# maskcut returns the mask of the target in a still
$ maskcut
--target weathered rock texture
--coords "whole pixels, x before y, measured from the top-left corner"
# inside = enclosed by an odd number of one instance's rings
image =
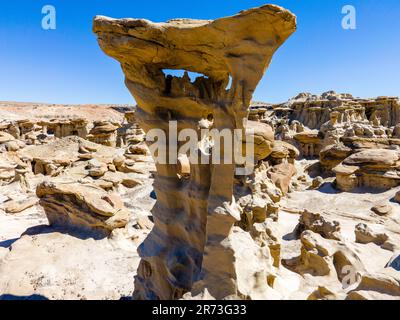
[[[339,188],[344,191],[350,191],[360,187],[371,187],[371,188],[387,190],[400,185],[400,178],[399,174],[400,166],[400,155],[398,150],[376,149],[370,149],[357,152],[347,158],[332,170],[336,173],[336,181]]]
[[[43,207],[51,225],[68,226],[72,228],[81,229],[97,232],[101,235],[109,235],[113,229],[124,227],[128,223],[129,217],[129,211],[125,208],[121,199],[115,194],[108,193],[99,187],[74,183],[60,183],[42,182],[37,189],[37,196],[41,199],[40,203]]]
[[[94,126],[90,132],[89,131],[88,140],[89,140],[93,142],[102,144],[113,147],[116,147],[117,143],[117,129],[119,128],[119,124],[117,123],[112,123],[108,121],[95,121]]]
[[[387,190],[400,184],[398,172],[400,168],[397,155],[400,147],[400,139],[399,113],[400,103],[398,97],[379,97],[371,99],[356,98],[349,94],[338,94],[333,91],[329,91],[319,96],[306,93],[302,93],[284,104],[260,106],[256,103],[252,108],[252,113],[258,121],[270,124],[275,132],[275,138],[290,143],[299,149],[301,157],[308,159],[319,158],[320,175],[327,176],[336,175],[337,187],[343,191],[352,191],[356,189],[365,187],[383,190]]]
[[[168,120],[178,121],[178,132],[186,128],[196,129],[209,128],[234,130],[243,128],[243,120],[247,118],[249,105],[254,91],[270,62],[273,54],[296,29],[296,18],[289,12],[277,6],[268,5],[242,12],[235,16],[212,21],[179,19],[163,23],[155,23],[140,19],[124,19],[118,20],[97,16],[94,21],[94,31],[104,52],[120,62],[126,77],[126,84],[138,103],[136,116],[141,127],[146,131],[154,128],[161,129],[168,134]],[[234,174],[235,164],[223,163],[216,165],[202,165],[190,164],[190,174],[183,179],[177,164],[157,164],[157,175],[155,183],[157,203],[153,211],[155,227],[138,251],[142,258],[135,284],[136,297],[155,299],[179,299],[195,285],[197,292],[208,291],[214,298],[239,297],[251,297],[255,291],[259,292],[258,298],[266,297],[268,281],[255,281],[265,275],[265,268],[256,260],[266,253],[255,252],[248,255],[254,258],[254,263],[237,265],[240,253],[237,249],[235,237],[242,234],[232,232],[234,223],[241,219],[233,197]],[[182,78],[163,75],[163,69],[181,69],[205,75],[191,82],[187,72]],[[230,77],[232,81],[231,88],[227,88]]]
[[[22,104],[24,108],[19,108],[19,104],[10,102],[5,104],[0,103],[0,152],[2,148],[8,151],[16,151],[22,148],[26,145],[36,145],[45,144],[55,140],[71,136],[76,136],[103,145],[115,147],[126,147],[132,141],[138,142],[143,141],[143,131],[139,128],[134,116],[135,112],[133,106],[100,105],[96,106],[88,105],[50,105]],[[32,109],[36,110],[35,114],[30,114]],[[25,114],[19,109],[26,109]],[[45,114],[46,109],[48,113]]]

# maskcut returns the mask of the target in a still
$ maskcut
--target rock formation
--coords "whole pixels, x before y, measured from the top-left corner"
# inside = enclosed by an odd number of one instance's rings
[[[135,111],[130,111],[125,113],[125,117],[124,122],[118,130],[117,139],[117,146],[120,147],[135,145],[143,142],[145,138],[145,135],[143,131],[137,123],[136,117],[135,115]]]
[[[400,185],[400,177],[398,173],[400,162],[399,152],[397,150],[377,149],[373,149],[369,150],[366,150],[355,153],[348,157],[340,164],[332,169],[336,174],[336,180],[338,188],[344,191],[350,191],[362,187],[369,187],[377,189],[387,190]]]
[[[226,130],[243,129],[243,121],[247,118],[248,108],[255,88],[269,64],[273,54],[279,47],[296,29],[295,17],[289,12],[277,6],[268,5],[244,11],[235,16],[212,21],[179,19],[163,23],[153,23],[147,20],[133,19],[116,20],[104,17],[96,17],[94,21],[94,31],[104,52],[120,62],[126,77],[126,84],[138,103],[136,115],[140,125],[146,131],[156,128],[164,131],[169,138],[168,121],[178,121],[178,132],[186,128],[196,129],[200,138],[200,128],[228,129]],[[178,299],[191,290],[194,295],[207,291],[215,298],[252,296],[256,290],[260,299],[268,293],[268,285],[255,279],[268,276],[268,271],[256,260],[266,253],[249,252],[249,257],[240,257],[236,238],[239,234],[251,241],[250,235],[234,232],[233,225],[241,218],[233,197],[233,192],[235,164],[228,163],[201,165],[190,163],[190,176],[182,179],[177,165],[170,158],[168,164],[157,164],[157,175],[155,183],[157,203],[153,211],[155,227],[139,250],[142,259],[135,282],[136,297],[155,299]],[[164,69],[182,69],[204,75],[191,82],[187,72],[182,78],[164,75]],[[255,258],[254,264],[247,269],[245,264],[237,265],[235,261]],[[167,140],[167,147],[174,142]],[[232,84],[228,89],[230,77]]]
[[[6,155],[0,154],[0,185],[9,184],[15,180],[17,164],[11,157]]]
[[[254,141],[255,165],[254,172],[245,176],[235,175],[232,192],[237,204],[233,212],[237,219],[218,251],[210,251],[210,262],[221,261],[219,272],[226,272],[226,266],[230,266],[229,277],[234,285],[228,287],[227,282],[195,281],[190,292],[182,296],[187,299],[214,299],[218,297],[249,299],[308,299],[312,300],[349,299],[400,299],[398,282],[400,191],[396,186],[397,170],[396,127],[385,127],[389,138],[360,136],[351,140],[334,119],[340,119],[335,113],[329,123],[322,126],[323,130],[311,130],[298,121],[276,116],[290,114],[283,108],[278,112],[270,104],[255,103],[258,112],[251,110],[246,127],[246,141]],[[182,236],[187,229],[196,240],[190,218],[183,219],[185,225],[179,223],[186,210],[176,211],[176,219],[160,214],[160,203],[154,208],[156,196],[153,192],[154,163],[148,153],[144,134],[136,122],[136,113],[122,107],[119,112],[126,113],[126,120],[122,122],[123,113],[117,122],[122,126],[117,131],[118,138],[126,138],[117,148],[91,142],[77,135],[58,139],[49,128],[46,134],[37,120],[33,126],[24,125],[27,130],[23,139],[8,124],[16,121],[2,121],[0,127],[0,295],[29,296],[34,293],[53,299],[119,299],[132,293],[140,259],[137,248],[160,235],[164,244],[168,238],[162,232],[168,230],[168,236]],[[176,171],[183,187],[192,179],[193,169],[186,155],[179,154]],[[172,251],[167,260],[171,266],[188,251]],[[347,179],[337,179],[334,170],[356,169]],[[193,199],[195,184],[186,192],[192,196],[188,204],[197,206],[197,198]],[[66,105],[59,117],[68,123],[69,109]],[[136,280],[136,297],[142,297],[143,288]],[[189,240],[174,239],[184,250]],[[360,133],[356,123],[349,121],[348,126]],[[165,182],[158,178],[156,187],[160,190]],[[87,115],[89,131],[95,121]],[[141,264],[139,278],[147,270]],[[33,108],[25,107],[23,112],[30,113]],[[159,213],[158,218],[151,215],[151,210]],[[349,186],[346,193],[338,189]],[[152,252],[142,247],[140,252]]]
[[[67,119],[61,120],[53,119],[49,121],[39,121],[38,124],[42,129],[43,134],[52,134],[58,138],[62,138],[70,136],[78,136],[82,138],[86,138],[88,129],[88,120],[81,118],[73,118],[71,119]]]
[[[95,18],[94,29],[105,52],[121,62],[128,87],[139,104],[138,108],[119,105],[49,105],[0,101],[0,300],[12,297],[62,299],[119,299],[133,296],[140,299],[234,299],[351,300],[400,299],[400,130],[399,99],[394,97],[363,99],[331,91],[318,95],[302,93],[285,103],[277,104],[250,101],[253,92],[275,51],[295,29],[295,17],[275,5],[243,11],[237,16],[211,21],[179,19],[164,23],[153,23],[148,20]],[[241,156],[254,155],[253,168],[244,174],[242,163],[223,162],[198,164],[196,160],[208,153],[222,157],[231,153],[226,144],[219,155],[217,136],[203,132],[207,129],[225,130],[231,135],[233,129],[243,129],[239,142]],[[189,128],[198,140],[190,152],[174,149],[174,134],[187,133]],[[158,141],[152,129],[161,129],[168,139]],[[184,69],[183,77],[170,75],[170,69]],[[167,154],[167,164],[157,161]],[[154,150],[153,140],[158,142],[158,150]],[[194,81],[192,72],[200,73]]]
[[[56,139],[60,139],[71,136],[75,136],[108,146],[124,148],[132,142],[138,143],[143,141],[144,137],[143,131],[138,125],[134,116],[135,112],[133,107],[121,107],[97,106],[99,115],[95,116],[89,116],[88,113],[94,113],[89,106],[71,106],[66,105],[59,106],[55,116],[43,115],[38,114],[37,117],[26,117],[22,115],[16,120],[0,120],[0,146],[10,151],[15,151],[22,148],[27,144],[32,145],[46,144]],[[48,109],[51,107],[45,105],[41,105],[40,110]],[[5,106],[10,108],[13,112],[17,111],[12,107],[12,103]],[[108,116],[106,121],[100,117],[103,113]],[[85,117],[77,117],[78,111]],[[72,112],[67,114],[62,108]],[[25,107],[28,111],[30,106]]]
[[[129,212],[125,207],[121,199],[115,194],[108,193],[99,187],[74,183],[54,183],[44,182],[37,187],[37,195],[40,199],[40,203],[44,209],[50,224],[58,226],[68,226],[73,228],[91,232],[97,232],[101,235],[109,235],[113,229],[125,227],[129,220]]]
[[[119,124],[117,123],[112,123],[108,121],[95,121],[93,125],[95,125],[94,126],[89,133],[88,137],[88,140],[96,143],[101,144],[112,147],[116,147],[117,143],[117,129],[119,128]]]
[[[312,159],[319,158],[319,175],[326,177],[336,175],[337,187],[344,191],[351,191],[361,187],[367,187],[386,190],[398,185],[398,163],[397,154],[400,144],[400,133],[398,124],[400,103],[397,97],[380,97],[373,99],[366,99],[356,98],[349,94],[338,94],[333,91],[329,91],[319,96],[306,93],[302,93],[285,103],[263,107],[253,106],[252,113],[257,114],[257,121],[270,124],[275,132],[275,138],[289,143],[298,148],[302,158]],[[386,156],[394,160],[389,164],[383,160]],[[360,161],[354,161],[360,157]]]

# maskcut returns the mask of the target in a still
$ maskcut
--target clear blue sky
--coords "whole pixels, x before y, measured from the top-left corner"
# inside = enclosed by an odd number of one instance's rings
[[[25,101],[59,103],[133,103],[133,99],[123,84],[123,76],[118,63],[102,53],[91,30],[93,15],[104,15],[120,18],[125,17],[144,18],[159,22],[180,17],[211,19],[234,14],[241,10],[267,3],[273,3],[284,6],[296,14],[298,18],[298,30],[277,52],[269,69],[257,89],[254,99],[272,102],[282,102],[302,91],[321,93],[331,89],[341,92],[350,92],[357,96],[400,95],[400,0],[394,0],[240,0],[204,0],[200,1],[178,0],[149,0],[145,1],[123,0],[21,0],[7,1],[0,2],[0,100]],[[44,31],[41,27],[41,8],[48,3],[57,8],[57,30]],[[349,3],[357,8],[357,30],[344,30],[341,26],[341,8]]]

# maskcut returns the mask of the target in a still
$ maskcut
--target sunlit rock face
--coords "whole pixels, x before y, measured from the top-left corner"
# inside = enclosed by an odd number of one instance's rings
[[[257,291],[259,299],[266,291],[267,281],[257,281],[265,267],[259,259],[268,253],[253,253],[255,261],[238,265],[237,261],[243,258],[237,251],[240,232],[233,232],[235,223],[241,218],[233,199],[233,191],[235,164],[222,162],[218,164],[202,164],[186,163],[181,154],[177,163],[171,163],[171,144],[169,126],[170,121],[177,121],[178,134],[184,129],[195,129],[200,140],[200,130],[205,128],[223,130],[243,129],[252,95],[269,64],[274,53],[296,29],[296,17],[288,11],[273,4],[244,11],[235,16],[212,21],[183,19],[172,20],[166,23],[155,23],[141,19],[123,19],[117,20],[105,17],[95,17],[94,30],[103,51],[120,62],[126,78],[126,84],[138,104],[136,117],[141,127],[147,132],[152,129],[160,129],[166,132],[167,164],[157,164],[157,174],[154,186],[157,196],[157,202],[153,210],[155,224],[153,230],[138,250],[142,259],[135,282],[135,297],[146,299],[178,299],[193,289],[195,283],[196,291],[206,291],[216,298],[251,296],[252,291]],[[167,76],[163,71],[168,69],[189,71],[204,75],[193,81],[186,72],[183,77]],[[221,156],[229,151],[221,149]],[[172,151],[172,158],[178,155]]]

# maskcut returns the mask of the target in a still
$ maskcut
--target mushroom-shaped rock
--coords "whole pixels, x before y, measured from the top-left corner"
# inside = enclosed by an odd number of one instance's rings
[[[125,75],[125,83],[139,105],[134,116],[143,130],[159,129],[165,133],[166,161],[158,162],[155,189],[157,196],[157,203],[153,211],[155,226],[138,251],[142,258],[135,284],[135,298],[178,299],[193,288],[195,282],[216,298],[238,296],[238,276],[235,262],[238,258],[232,244],[229,251],[223,246],[240,214],[233,198],[235,164],[231,156],[225,162],[225,156],[233,153],[233,148],[222,147],[219,155],[222,162],[203,164],[190,163],[190,177],[182,180],[179,174],[183,167],[177,165],[178,151],[173,149],[170,132],[171,121],[177,124],[178,135],[185,129],[193,129],[201,142],[201,128],[224,130],[233,136],[236,129],[243,130],[253,92],[269,64],[274,53],[296,29],[296,17],[288,11],[273,4],[243,11],[237,15],[212,21],[208,20],[174,19],[165,23],[155,23],[142,19],[113,19],[100,16],[95,18],[93,29],[104,52],[120,62]],[[167,69],[178,69],[203,74],[191,82],[187,72],[181,77],[164,74]],[[217,282],[227,283],[224,289],[211,292]]]
[[[367,150],[361,151],[350,156],[343,161],[343,165],[356,166],[362,166],[377,169],[396,167],[399,160],[399,152],[395,150],[377,149],[371,149]]]
[[[344,191],[350,191],[359,187],[368,187],[376,189],[386,190],[400,185],[400,177],[397,172],[400,165],[400,154],[397,150],[381,149],[368,149],[353,154],[348,157],[340,164],[333,168],[333,170],[336,174],[338,188]]]

